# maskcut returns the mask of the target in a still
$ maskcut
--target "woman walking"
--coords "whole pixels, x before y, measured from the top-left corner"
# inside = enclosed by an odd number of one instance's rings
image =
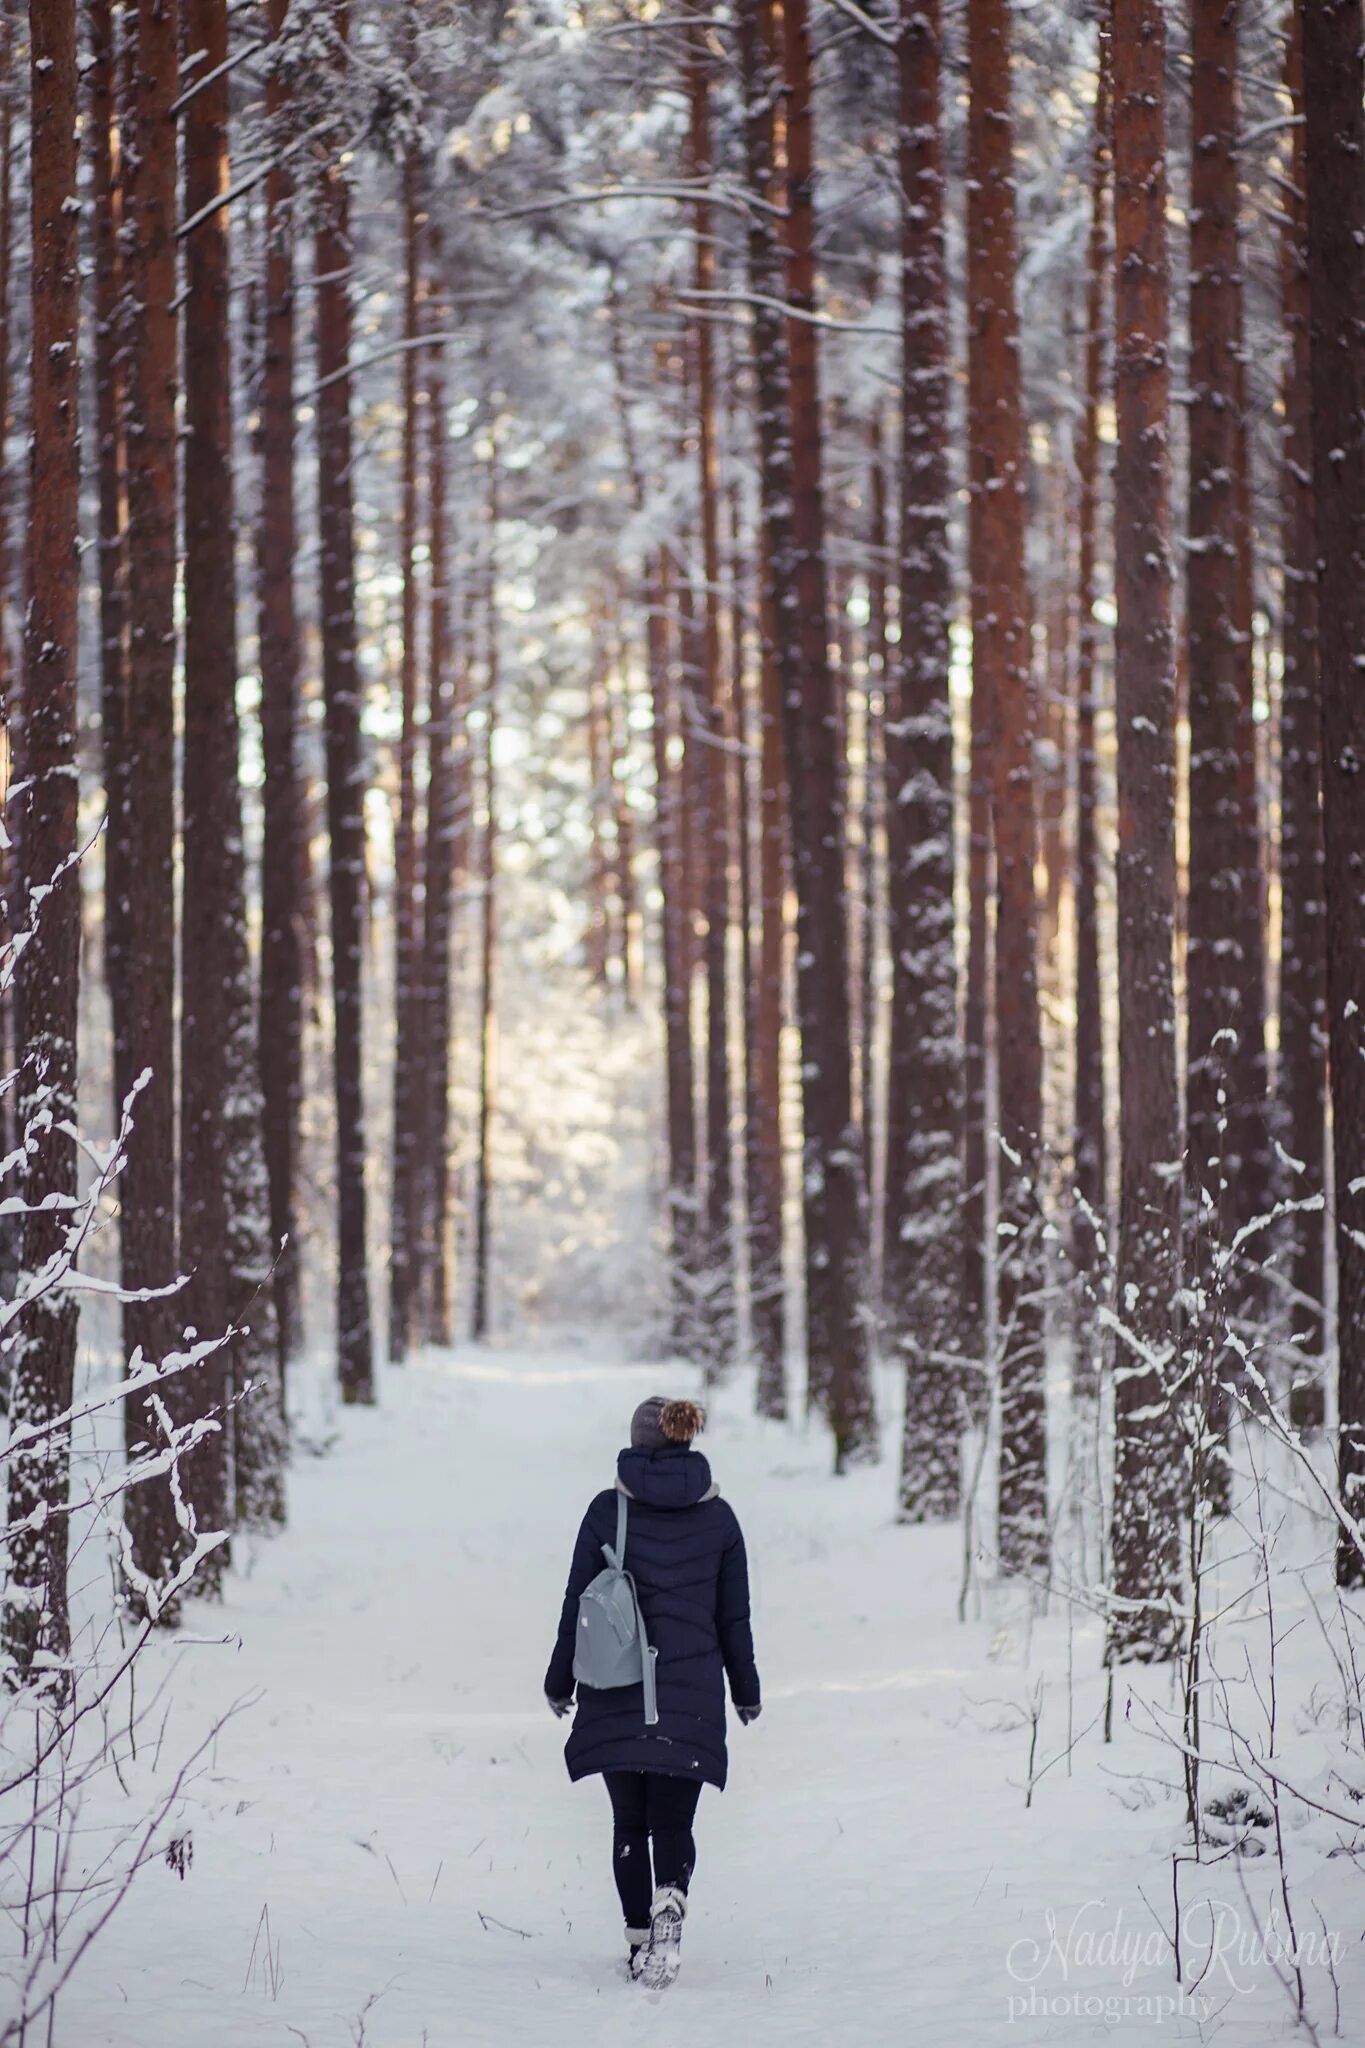
[[[625,1567],[632,1577],[649,1650],[655,1658],[656,1720],[647,1722],[644,1684],[578,1688],[576,1717],[564,1751],[571,1780],[602,1773],[613,1810],[613,1871],[624,1915],[630,1975],[653,1989],[670,1983],[677,1970],[681,1929],[695,1857],[692,1824],[702,1784],[723,1788],[727,1776],[725,1681],[740,1720],[747,1725],[760,1713],[760,1690],[752,1641],[745,1546],[736,1515],[718,1493],[705,1458],[691,1446],[705,1419],[697,1402],[653,1397],[636,1408],[628,1447],[618,1454],[616,1485],[591,1501],[579,1531],[544,1692],[552,1709],[562,1717],[574,1707],[574,1660],[580,1596],[602,1570],[604,1550],[616,1544],[621,1495],[625,1500]]]

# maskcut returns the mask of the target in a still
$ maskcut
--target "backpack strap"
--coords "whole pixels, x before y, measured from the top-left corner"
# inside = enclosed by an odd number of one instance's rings
[[[634,1606],[642,1658],[642,1685],[645,1722],[647,1726],[656,1725],[658,1720],[656,1675],[655,1668],[657,1652],[649,1643],[645,1620],[637,1589],[632,1575],[624,1570],[627,1529],[627,1496],[618,1488],[615,1548],[603,1544],[603,1553],[610,1565],[622,1573],[629,1583]]]
[[[615,1546],[604,1543],[601,1547],[602,1553],[609,1566],[623,1573],[627,1527],[627,1499],[625,1494],[618,1489]]]

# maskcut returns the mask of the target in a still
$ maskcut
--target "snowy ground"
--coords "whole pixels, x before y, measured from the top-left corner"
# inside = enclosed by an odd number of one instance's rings
[[[290,1531],[231,1578],[225,1607],[193,1609],[184,1632],[200,1643],[156,1648],[153,1678],[178,1659],[164,1729],[127,1780],[130,1803],[190,1752],[219,1714],[241,1701],[192,1783],[174,1832],[194,1838],[188,1876],[153,1864],[62,1998],[55,2048],[206,2048],[305,2041],[313,2048],[610,2048],[615,2042],[950,2043],[1195,2039],[1251,2045],[1292,2035],[1291,2005],[1272,1967],[1230,1953],[1231,1933],[1272,1908],[1273,1857],[1185,1873],[1184,1904],[1210,1883],[1225,1904],[1224,1933],[1193,2009],[1172,2013],[1170,1852],[1182,1840],[1176,1757],[1127,1722],[1120,1693],[1115,1744],[1101,1746],[1097,1629],[1050,1616],[1024,1645],[995,1612],[956,1619],[962,1534],[896,1528],[887,1467],[832,1481],[822,1438],[750,1419],[745,1385],[718,1401],[704,1446],[749,1535],[765,1713],[753,1729],[731,1728],[731,1787],[701,1797],[698,1863],[678,1985],[654,2004],[619,1976],[620,1922],[608,1865],[608,1804],[599,1782],[570,1787],[540,1688],[573,1536],[585,1500],[606,1481],[632,1405],[668,1375],[566,1343],[552,1351],[439,1355],[387,1379],[378,1410],[341,1414],[329,1453],[295,1464]],[[1304,1835],[1297,1905],[1342,1932],[1343,2032],[1359,2039],[1361,1871]],[[1024,1805],[1030,1734],[1023,1709],[1041,1678],[1043,1703],[1032,1806]],[[1334,1992],[1324,1970],[1309,1970],[1310,2008],[1330,2034]],[[1090,1952],[1116,1930],[1139,1957]]]

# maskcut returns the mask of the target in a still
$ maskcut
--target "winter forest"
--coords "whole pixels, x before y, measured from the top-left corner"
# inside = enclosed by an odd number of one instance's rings
[[[0,2048],[528,2048],[707,2039],[794,2043],[1354,2040],[1365,2020],[1365,23],[1357,0],[0,0]],[[606,1799],[568,1780],[541,1684],[579,1519],[651,1394],[699,1400],[715,1482],[744,1524],[764,1719],[730,1729],[730,1788],[702,1793],[683,1973],[668,1999],[619,1983]]]

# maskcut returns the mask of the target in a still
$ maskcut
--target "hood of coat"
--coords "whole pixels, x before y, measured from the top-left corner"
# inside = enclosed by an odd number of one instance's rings
[[[617,1484],[631,1498],[654,1507],[676,1509],[693,1506],[717,1493],[706,1457],[687,1446],[670,1446],[661,1450],[622,1449],[617,1457]]]

